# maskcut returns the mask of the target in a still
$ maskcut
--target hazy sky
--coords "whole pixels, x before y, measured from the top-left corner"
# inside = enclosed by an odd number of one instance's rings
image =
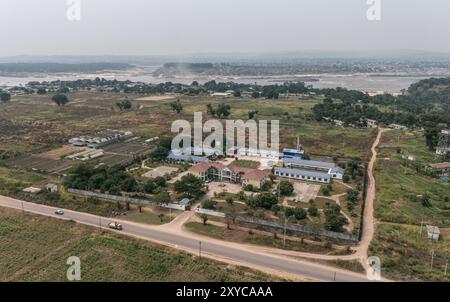
[[[67,7],[66,0],[0,0],[0,56],[27,54],[36,55],[62,55],[127,54],[143,55],[162,54],[294,51],[300,50],[375,50],[408,49],[450,52],[450,0],[381,0],[381,21],[368,21],[366,17],[368,6],[365,0],[81,0],[81,21],[69,22],[66,16]]]

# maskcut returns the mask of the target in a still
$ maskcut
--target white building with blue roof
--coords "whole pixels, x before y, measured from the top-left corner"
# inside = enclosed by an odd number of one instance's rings
[[[280,177],[301,180],[308,181],[312,181],[326,183],[330,183],[331,181],[331,175],[327,173],[311,171],[299,169],[291,168],[282,168],[278,167],[274,169],[274,174]]]
[[[309,160],[304,160],[296,158],[284,158],[283,163],[284,167],[302,169],[323,172],[330,174],[333,179],[338,179],[342,180],[345,172],[345,170],[334,163],[325,162]]]

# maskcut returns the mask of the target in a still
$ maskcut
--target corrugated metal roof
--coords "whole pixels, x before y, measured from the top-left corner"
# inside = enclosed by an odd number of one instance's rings
[[[337,167],[335,163],[324,162],[308,160],[304,160],[297,158],[284,158],[283,161],[286,164],[295,164],[325,169],[329,169]]]
[[[191,161],[195,163],[206,162],[210,161],[205,157],[196,156],[188,155],[176,155],[172,153],[171,153],[166,157],[169,159],[181,161]]]
[[[301,176],[321,178],[326,180],[327,179],[331,179],[331,177],[329,174],[325,173],[316,172],[298,169],[284,168],[275,168],[275,173],[287,173],[297,175],[301,175]]]

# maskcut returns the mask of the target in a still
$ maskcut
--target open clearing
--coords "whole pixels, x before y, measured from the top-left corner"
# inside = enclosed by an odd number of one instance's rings
[[[154,96],[149,96],[137,98],[134,100],[139,101],[162,101],[176,98],[175,96],[157,95],[152,95]]]
[[[119,281],[123,282],[140,281],[204,281],[276,281],[280,279],[242,267],[238,267],[203,258],[199,258],[186,253],[140,240],[134,239],[107,231],[101,231],[94,228],[70,222],[21,212],[16,210],[0,208],[0,281],[66,281],[67,261],[68,257],[76,255],[81,259],[81,275],[82,281]]]
[[[38,154],[35,156],[47,159],[58,160],[62,158],[63,157],[76,153],[82,152],[86,150],[88,150],[88,148],[82,147],[78,147],[67,145],[60,148],[54,149],[50,151]]]
[[[444,276],[445,261],[449,258],[450,244],[448,234],[442,231],[440,241],[434,242],[427,239],[425,229],[420,235],[420,226],[423,220],[423,225],[436,225],[442,230],[447,229],[450,224],[449,215],[450,206],[445,200],[450,197],[449,185],[438,181],[417,171],[412,167],[406,165],[401,156],[412,155],[417,157],[416,161],[425,164],[436,158],[434,152],[427,150],[423,133],[418,132],[406,133],[399,131],[390,131],[383,134],[374,171],[376,180],[376,194],[374,215],[378,222],[376,226],[374,239],[370,245],[370,254],[380,257],[383,270],[388,277],[399,280],[444,281],[449,281],[450,275]],[[431,206],[427,207],[422,205],[421,201],[417,199],[417,195],[427,194],[431,201]],[[434,264],[432,270],[430,264],[432,251],[434,251]]]
[[[207,195],[210,197],[214,197],[214,193],[226,193],[237,194],[243,190],[242,186],[238,184],[230,183],[211,182],[208,186],[208,191]]]
[[[290,199],[295,199],[298,201],[304,202],[308,202],[312,199],[313,200],[315,200],[320,190],[321,186],[321,185],[302,182],[297,181],[293,183],[294,187],[294,192]]]
[[[155,168],[148,172],[142,175],[145,177],[150,178],[155,178],[160,176],[164,176],[178,171],[178,168],[171,167],[167,166],[160,166],[156,168]]]

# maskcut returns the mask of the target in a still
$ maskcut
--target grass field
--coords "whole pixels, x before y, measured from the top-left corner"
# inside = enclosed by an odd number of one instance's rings
[[[66,281],[67,258],[71,256],[78,256],[81,261],[81,277],[83,281],[186,281],[279,281],[279,278],[241,267],[232,266],[203,258],[201,259],[188,254],[144,241],[133,239],[106,231],[101,232],[93,228],[73,223],[31,214],[24,214],[18,211],[0,208],[0,281]]]
[[[238,166],[236,167],[247,168],[255,169],[259,168],[260,164],[259,162],[250,160],[235,160],[234,162],[233,160],[233,165]]]
[[[399,131],[391,131],[383,135],[379,150],[379,157],[375,166],[375,174],[377,187],[375,206],[375,217],[379,222],[376,229],[375,237],[370,246],[370,254],[381,258],[382,272],[389,278],[401,280],[450,281],[449,277],[443,275],[445,263],[450,254],[450,243],[449,238],[450,222],[449,215],[450,205],[445,201],[445,197],[450,197],[450,188],[448,184],[444,184],[435,179],[418,173],[410,167],[402,165],[402,155],[414,155],[419,163],[426,164],[434,161],[435,157],[432,151],[428,151],[425,146],[425,140],[420,133],[403,133]],[[425,226],[420,237],[420,226],[423,220],[423,225],[439,225],[441,232],[441,239],[437,242],[427,240]],[[428,194],[431,200],[431,207],[425,207],[417,199],[417,195],[423,195]],[[432,270],[430,264],[432,251],[435,252],[435,263]]]

